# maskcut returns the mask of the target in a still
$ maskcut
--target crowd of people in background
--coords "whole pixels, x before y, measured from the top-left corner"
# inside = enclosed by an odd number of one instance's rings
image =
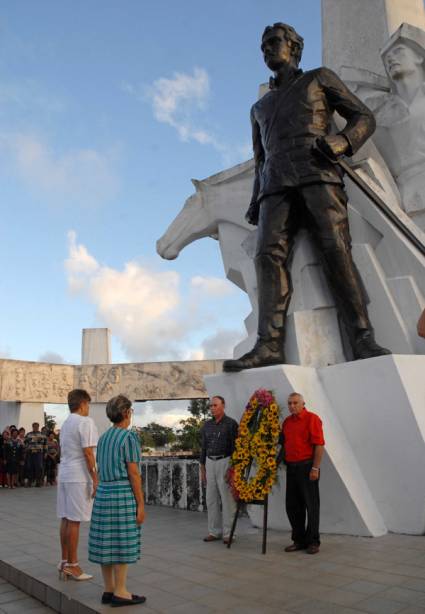
[[[7,426],[0,435],[0,487],[13,489],[19,487],[37,487],[56,484],[57,466],[60,459],[60,447],[58,439],[55,433],[44,426],[40,429],[39,423],[32,423],[32,431],[27,433],[23,427],[19,428],[14,425]]]

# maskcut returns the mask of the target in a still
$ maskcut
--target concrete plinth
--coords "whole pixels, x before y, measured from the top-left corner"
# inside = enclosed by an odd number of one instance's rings
[[[225,374],[206,377],[205,382],[209,395],[220,394],[226,399],[227,414],[239,420],[249,398],[256,389],[263,387],[273,391],[281,408],[283,416],[287,415],[287,398],[289,393],[295,391],[302,393],[310,410],[319,414],[323,421],[327,453],[322,467],[321,496],[322,503],[321,528],[323,532],[378,536],[390,531],[396,533],[423,534],[425,530],[425,475],[423,471],[425,457],[425,356],[392,355],[320,368],[286,365],[247,370],[237,374]],[[279,529],[287,529],[288,525],[284,510],[284,488],[285,476],[282,470],[279,485],[274,489],[270,503],[270,526]],[[256,525],[260,523],[258,511],[253,510],[251,515]]]

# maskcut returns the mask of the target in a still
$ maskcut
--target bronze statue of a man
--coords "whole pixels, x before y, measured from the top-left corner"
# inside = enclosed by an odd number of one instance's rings
[[[288,266],[297,231],[303,226],[308,229],[320,255],[323,267],[338,310],[345,326],[355,360],[391,353],[375,342],[373,330],[368,317],[365,295],[360,277],[352,258],[347,211],[347,200],[339,167],[331,162],[343,155],[353,155],[373,133],[375,126],[373,114],[344,84],[335,73],[324,67],[306,72],[298,69],[303,47],[303,39],[292,27],[282,23],[276,23],[264,30],[261,47],[265,63],[275,76],[271,80],[271,90],[253,105],[251,112],[255,166],[255,177],[252,200],[245,218],[252,224],[259,226],[255,259],[259,306],[258,337],[253,349],[238,359],[225,361],[223,367],[226,372],[269,365],[285,363],[284,349],[285,321],[292,291]],[[331,135],[332,117],[335,110],[347,121],[343,131]]]

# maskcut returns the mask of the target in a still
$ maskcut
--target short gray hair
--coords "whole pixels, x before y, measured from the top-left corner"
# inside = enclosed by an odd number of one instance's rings
[[[124,415],[127,410],[131,408],[132,404],[130,400],[126,397],[121,394],[111,398],[108,402],[106,406],[106,412],[107,416],[111,422],[115,424],[119,423],[123,421],[125,417]]]
[[[302,394],[298,392],[294,391],[288,395],[288,401],[291,398],[295,397],[299,397],[304,403],[305,401],[305,400]]]

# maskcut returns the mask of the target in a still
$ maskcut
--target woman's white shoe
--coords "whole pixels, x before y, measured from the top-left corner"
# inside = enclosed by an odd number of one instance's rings
[[[65,580],[70,579],[77,581],[84,581],[92,579],[93,575],[88,574],[81,572],[78,576],[72,572],[72,568],[79,567],[79,563],[75,563],[71,564],[70,563],[66,563],[63,568],[62,571]]]

